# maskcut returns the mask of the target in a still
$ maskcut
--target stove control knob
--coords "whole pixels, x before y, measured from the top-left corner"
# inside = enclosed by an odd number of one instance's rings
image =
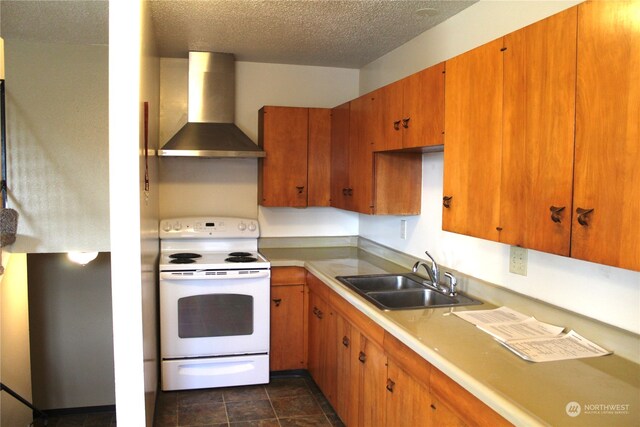
[[[177,231],[181,230],[182,226],[183,225],[179,222],[176,222],[173,227],[176,231]]]
[[[166,232],[167,232],[171,231],[172,227],[170,223],[169,222],[165,222],[163,226],[163,230]]]
[[[256,224],[252,222],[248,226],[248,230],[253,232],[254,231],[255,231],[257,227],[256,228]]]
[[[240,231],[244,231],[247,227],[245,223],[244,222],[240,222],[238,225],[238,228]]]

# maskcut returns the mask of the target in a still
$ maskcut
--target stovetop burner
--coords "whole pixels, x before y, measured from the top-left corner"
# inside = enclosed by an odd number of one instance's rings
[[[249,252],[232,252],[227,255],[230,257],[247,257],[251,256],[251,253]]]
[[[225,259],[226,262],[239,263],[243,263],[256,262],[257,258],[250,256],[231,256]]]
[[[183,258],[174,258],[169,261],[172,264],[191,264],[196,262],[195,259],[191,258],[181,257]]]
[[[170,255],[169,254],[169,258],[176,259],[190,259],[199,258],[203,255],[195,253],[175,253]]]

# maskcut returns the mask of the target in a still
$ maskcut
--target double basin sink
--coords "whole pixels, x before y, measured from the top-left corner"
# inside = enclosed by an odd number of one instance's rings
[[[414,274],[408,273],[404,274],[383,274],[348,276],[339,276],[335,278],[382,310],[398,310],[435,308],[482,304],[482,303],[459,293],[454,296],[450,296],[438,289],[429,282]]]

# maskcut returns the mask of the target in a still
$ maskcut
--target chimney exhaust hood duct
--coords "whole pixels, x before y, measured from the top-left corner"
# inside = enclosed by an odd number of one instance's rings
[[[188,100],[188,123],[177,132],[158,152],[158,156],[183,156],[213,158],[251,158],[264,157],[265,153],[234,124],[235,104],[235,62],[233,54],[204,52],[189,52]]]

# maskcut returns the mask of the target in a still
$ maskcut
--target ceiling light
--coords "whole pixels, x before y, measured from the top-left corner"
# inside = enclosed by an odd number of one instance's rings
[[[73,262],[84,266],[94,260],[98,256],[98,252],[68,252],[67,255],[68,259]]]
[[[422,18],[427,17],[431,17],[436,16],[439,12],[437,9],[429,7],[425,8],[423,8],[419,9],[414,12],[416,16]]]

